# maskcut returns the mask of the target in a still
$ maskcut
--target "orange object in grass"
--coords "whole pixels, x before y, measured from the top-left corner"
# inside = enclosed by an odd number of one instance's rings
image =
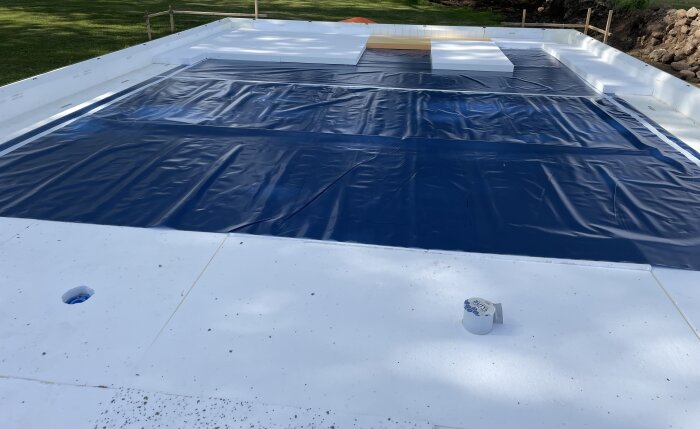
[[[376,24],[376,22],[366,18],[360,17],[354,17],[347,19],[339,21],[342,22],[359,23],[372,24]]]

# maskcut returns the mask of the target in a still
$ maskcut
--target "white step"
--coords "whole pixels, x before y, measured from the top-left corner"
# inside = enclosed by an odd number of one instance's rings
[[[619,95],[652,95],[653,89],[650,81],[646,81],[642,78],[634,76],[622,69],[612,65],[603,58],[595,55],[583,48],[560,45],[545,44],[543,48],[546,52],[556,58],[597,90],[603,93],[611,93]]]

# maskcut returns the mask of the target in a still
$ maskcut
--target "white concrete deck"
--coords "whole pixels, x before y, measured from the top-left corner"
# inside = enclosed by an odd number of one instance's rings
[[[431,40],[431,60],[433,69],[484,71],[511,73],[513,72],[514,66],[495,43],[490,41],[440,40]]]
[[[214,35],[190,46],[179,48],[156,57],[153,62],[171,64],[191,64],[208,59],[264,61],[275,62],[318,63],[356,65],[364,52],[369,35],[369,31],[358,32],[354,34],[342,33],[323,33],[280,31],[265,31],[252,28],[239,28],[222,34]]]
[[[128,89],[139,83],[168,72],[174,66],[167,64],[152,64],[143,68],[106,81],[98,85],[86,88],[78,94],[71,94],[43,104],[37,103],[37,107],[27,114],[11,117],[3,117],[0,121],[0,143],[22,135],[50,122],[64,117],[76,111],[89,106],[115,94]]]
[[[79,429],[84,427],[137,429],[142,428],[241,428],[264,428],[268,429],[306,427],[313,428],[318,427],[390,429],[435,429],[428,423],[359,415],[343,415],[330,410],[281,406],[211,397],[186,396],[128,388],[118,388],[103,386],[80,386],[19,379],[2,379],[0,383],[0,401],[3,414],[3,427],[15,427],[25,429]]]
[[[385,421],[387,427],[426,427],[431,424],[453,427],[550,427],[580,423],[596,428],[637,427],[693,427],[700,417],[696,403],[700,393],[700,342],[647,266],[578,262],[403,249],[231,234],[212,234],[75,224],[1,218],[0,281],[6,293],[0,303],[2,351],[0,362],[0,395],[7,398],[48,397],[55,408],[78,402],[98,391],[80,420],[72,412],[51,416],[59,426],[90,427],[99,422],[116,423],[129,417],[136,426],[169,420],[136,408],[144,395],[173,408],[180,397],[211,398],[222,410],[218,424],[234,424],[239,418],[266,415],[274,424],[265,427],[286,427],[293,413],[308,425],[322,417],[337,427],[350,427],[360,414],[371,428]],[[461,327],[462,300],[475,295],[503,302],[505,323],[487,336],[472,336]],[[35,413],[13,401],[0,401],[0,413],[19,426]],[[95,290],[95,295],[83,304],[67,305],[60,300],[65,290],[84,284]],[[110,400],[127,396],[129,404]],[[660,275],[673,277],[674,269]]]
[[[700,272],[668,269],[664,268],[653,268],[652,272],[659,283],[665,290],[671,300],[679,309],[690,328],[694,330],[700,339]]]

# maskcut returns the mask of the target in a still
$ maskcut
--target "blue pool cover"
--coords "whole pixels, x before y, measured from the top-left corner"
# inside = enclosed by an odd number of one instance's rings
[[[0,157],[0,215],[78,222],[219,232],[237,232],[410,247],[551,257],[645,263],[700,270],[700,168],[606,98],[599,96],[555,60],[538,50],[505,51],[517,68],[512,76],[489,73],[432,73],[427,52],[368,50],[358,66],[340,66],[204,61]]]

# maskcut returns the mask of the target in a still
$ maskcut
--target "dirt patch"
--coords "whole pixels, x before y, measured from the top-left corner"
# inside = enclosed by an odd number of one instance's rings
[[[694,7],[687,10],[683,9],[674,10],[670,9],[665,11],[654,20],[647,23],[630,54],[673,74],[695,85],[700,87],[700,10]]]

